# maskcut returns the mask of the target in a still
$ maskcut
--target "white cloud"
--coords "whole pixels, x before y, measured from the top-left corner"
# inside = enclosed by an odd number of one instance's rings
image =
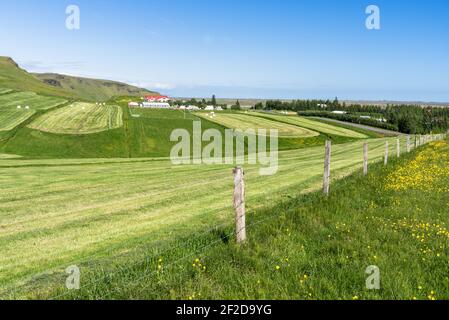
[[[168,83],[154,82],[133,82],[132,85],[143,88],[151,89],[164,90],[171,90],[176,88],[176,85]]]

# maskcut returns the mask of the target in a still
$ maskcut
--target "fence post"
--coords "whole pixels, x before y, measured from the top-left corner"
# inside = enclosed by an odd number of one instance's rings
[[[364,160],[363,171],[364,175],[367,175],[368,173],[368,143],[365,143],[364,145],[363,152],[364,156]]]
[[[397,156],[399,159],[401,154],[400,145],[400,140],[398,137],[397,142]]]
[[[410,136],[407,136],[407,143],[406,141],[407,147],[407,153],[410,153]]]
[[[330,181],[331,161],[331,145],[332,145],[330,140],[327,140],[325,146],[325,154],[324,169],[323,188],[323,192],[326,196],[327,195],[329,194],[330,186]]]
[[[386,166],[388,164],[389,148],[389,143],[387,140],[385,150],[384,165]]]
[[[246,230],[245,207],[245,196],[244,173],[243,168],[237,167],[233,170],[234,180],[234,205],[236,216],[235,215],[236,225],[236,237],[237,243],[243,243],[246,239]]]

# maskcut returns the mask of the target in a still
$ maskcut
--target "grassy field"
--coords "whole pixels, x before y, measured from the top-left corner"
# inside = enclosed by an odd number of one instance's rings
[[[0,144],[0,153],[18,154],[28,158],[115,158],[168,157],[172,148],[175,143],[169,141],[170,135],[173,130],[180,128],[187,129],[192,135],[193,121],[201,121],[203,130],[214,128],[224,133],[225,127],[208,119],[199,117],[193,113],[176,110],[166,110],[128,109],[126,99],[120,99],[110,104],[121,106],[123,115],[123,126],[115,129],[96,133],[77,135],[44,132],[27,127],[20,128],[13,137]],[[338,136],[326,136],[322,134],[314,137],[292,138],[279,138],[279,150],[289,150],[323,145],[326,139],[332,139],[335,144],[348,142],[355,139]],[[265,119],[258,117],[251,117],[252,121],[257,121],[256,126],[261,127],[261,123],[266,123]],[[274,123],[278,126],[290,128],[291,125],[274,121],[270,121],[269,125]],[[45,115],[39,120],[46,119],[53,114],[63,112],[59,109]],[[69,122],[69,119],[62,119],[59,123],[56,119],[52,122],[56,125]],[[31,127],[37,128],[35,120]],[[294,126],[295,130],[302,130],[301,128]]]
[[[0,249],[0,286],[7,287],[31,279],[30,276],[54,269],[58,275],[60,265],[80,264],[86,268],[95,261],[132,251],[138,252],[140,248],[171,240],[175,236],[190,235],[192,230],[208,228],[232,221],[232,178],[229,166],[189,166],[173,167],[168,161],[160,160],[96,160],[19,160],[1,160],[0,165],[0,191],[2,195],[0,206],[0,241],[5,244]],[[279,172],[276,176],[264,177],[258,176],[258,166],[250,166],[246,168],[248,212],[251,217],[265,206],[286,200],[319,187],[322,178],[323,154],[322,146],[306,149],[281,152]],[[341,177],[361,167],[363,141],[334,145],[333,158],[333,177]],[[378,161],[383,155],[385,139],[370,140],[371,161]],[[33,280],[33,286],[47,281],[52,275],[46,274]],[[109,260],[106,265],[100,264],[101,268],[107,268]]]
[[[263,118],[257,118],[241,113],[217,113],[215,117],[210,118],[207,113],[202,112],[198,112],[197,115],[228,128],[245,130],[250,129],[277,129],[279,133],[279,137],[290,138],[306,138],[319,136],[320,133],[297,126],[270,120]]]
[[[98,105],[91,103],[83,103],[79,102],[47,113],[38,118],[29,125],[30,128],[45,132],[64,134],[88,134],[101,132],[118,128],[123,125],[122,114],[122,110],[119,106],[107,105]]]
[[[0,96],[0,110],[12,108],[17,108],[17,106],[25,107],[29,106],[31,110],[47,110],[53,108],[62,104],[66,102],[66,100],[61,98],[54,97],[42,96],[32,92],[16,92],[14,93],[7,94]]]
[[[81,264],[81,291],[51,290],[48,277],[59,280],[62,286],[65,280],[65,275],[42,275],[32,283],[34,289],[43,282],[45,287],[38,296],[42,298],[71,299],[215,299],[345,299],[350,300],[373,299],[390,299],[423,300],[448,299],[449,285],[447,278],[449,235],[449,221],[446,208],[440,204],[449,202],[449,175],[445,167],[449,159],[449,142],[436,142],[398,160],[392,159],[388,168],[380,164],[372,164],[367,178],[360,173],[334,182],[330,198],[325,198],[319,192],[300,195],[301,188],[297,185],[277,200],[276,205],[266,204],[257,208],[251,205],[247,222],[248,242],[241,247],[234,244],[232,224],[218,225],[222,220],[213,220],[217,228],[207,229],[205,225],[194,228],[192,224],[175,230],[171,228],[164,245],[153,245],[149,233],[142,234],[144,245],[138,253],[124,250],[120,256],[104,259],[101,264],[92,262]],[[381,273],[381,290],[367,290],[365,286],[367,277],[366,268],[372,265],[378,266]],[[184,237],[177,237],[185,229]],[[227,220],[233,220],[230,213]]]
[[[187,244],[165,252],[153,252],[152,258],[133,260],[135,264],[117,264],[115,269],[99,271],[89,280],[104,279],[73,296],[78,298],[191,299],[298,299],[302,300],[327,299],[361,300],[366,299],[443,300],[449,299],[448,265],[449,227],[446,204],[449,200],[449,175],[446,167],[449,160],[449,142],[437,143],[399,161],[393,160],[387,168],[380,164],[372,167],[368,178],[358,174],[335,183],[330,197],[326,199],[319,193],[294,198],[272,207],[268,207],[250,216],[248,223],[248,243],[241,247],[234,245],[234,237],[226,238],[233,230],[224,228],[199,236]],[[379,266],[381,281],[381,290],[366,290],[366,268],[371,265]]]
[[[40,96],[31,92],[15,92],[17,93],[12,93],[0,95],[0,131],[10,131],[31,117],[38,111],[50,109],[66,103],[66,100],[59,98]],[[19,110],[18,106],[22,107]],[[28,109],[24,108],[28,106]]]
[[[296,116],[292,116],[278,115],[266,113],[252,113],[253,115],[257,115],[267,119],[271,119],[291,124],[318,131],[325,134],[330,135],[334,135],[351,138],[367,138],[366,135],[356,131],[341,127],[332,124],[328,124],[309,119],[302,117]]]
[[[8,131],[13,129],[26,120],[32,116],[35,112],[36,111],[30,110],[24,110],[26,109],[21,110],[13,109],[2,109],[4,110],[0,110],[0,131]]]

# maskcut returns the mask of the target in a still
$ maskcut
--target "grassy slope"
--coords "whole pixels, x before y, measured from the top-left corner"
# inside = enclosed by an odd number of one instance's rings
[[[122,110],[119,106],[111,105],[98,105],[91,103],[82,103],[78,102],[56,110],[47,113],[34,120],[28,127],[34,129],[45,132],[67,134],[90,134],[119,128],[123,126],[122,115]]]
[[[10,131],[31,117],[37,112],[53,108],[68,102],[61,98],[42,96],[36,94],[32,92],[16,92],[14,93],[5,94],[0,96],[0,130],[4,135],[4,131]],[[17,106],[21,106],[21,109],[18,109]],[[28,105],[29,109],[25,109]]]
[[[150,94],[157,94],[151,91],[115,81],[91,79],[57,74],[33,74],[39,79],[51,85],[56,88],[61,88],[68,92],[70,92],[88,101],[106,101],[117,96],[135,96],[139,97]]]
[[[53,87],[44,83],[29,73],[24,70],[20,69],[12,59],[5,57],[0,57],[0,87],[21,91],[32,91],[39,94],[46,95],[69,98],[75,98],[76,94],[67,91],[60,88]]]
[[[0,186],[2,197],[0,208],[1,227],[0,240],[7,245],[1,246],[0,263],[3,267],[0,276],[3,282],[10,283],[30,275],[62,265],[77,263],[89,257],[109,257],[132,248],[136,250],[159,241],[167,241],[176,236],[191,234],[198,228],[203,230],[221,223],[229,224],[232,220],[232,179],[230,166],[189,166],[173,167],[169,161],[121,162],[113,159],[108,165],[102,160],[87,161],[83,164],[59,160],[37,161],[25,161],[3,160],[0,164]],[[281,152],[278,175],[265,177],[259,176],[257,166],[245,166],[248,189],[247,203],[249,215],[253,216],[261,207],[270,205],[274,202],[283,201],[319,186],[322,178],[322,147]],[[363,141],[334,146],[333,157],[334,177],[348,173],[360,167]],[[383,153],[384,139],[370,141],[371,161],[378,161]]]
[[[448,276],[449,219],[447,213],[449,174],[445,169],[449,156],[449,143],[445,142],[422,148],[400,160],[393,160],[387,168],[380,164],[372,166],[368,177],[364,177],[359,173],[332,184],[332,195],[326,200],[319,192],[286,200],[273,207],[268,206],[258,211],[249,210],[248,225],[248,242],[240,247],[234,244],[231,227],[222,227],[203,233],[191,232],[188,238],[171,242],[168,250],[143,250],[143,256],[130,255],[114,260],[108,268],[97,269],[91,274],[84,268],[84,289],[76,293],[65,291],[48,292],[42,295],[63,298],[192,299],[428,299],[447,299],[449,288]],[[371,265],[379,266],[381,274],[381,290],[368,291],[365,286],[366,276],[365,269]],[[421,172],[434,172],[431,185],[422,180]],[[405,178],[405,186],[395,183]],[[417,187],[414,182],[424,182]]]
[[[141,96],[147,94],[154,94],[155,92],[133,86],[123,83],[113,81],[82,78],[55,74],[33,74],[21,69],[11,58],[0,56],[0,94],[2,94],[3,90],[10,89],[17,91],[31,91],[39,94],[53,96],[62,97],[70,99],[79,99],[87,101],[105,101],[117,96],[127,95],[132,96]]]

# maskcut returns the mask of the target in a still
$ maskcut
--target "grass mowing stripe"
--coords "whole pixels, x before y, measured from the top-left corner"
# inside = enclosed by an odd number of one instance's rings
[[[0,131],[8,131],[12,130],[31,117],[38,111],[52,108],[65,103],[65,100],[58,98],[40,96],[34,93],[26,92],[19,92],[2,95],[0,97]],[[30,109],[25,109],[26,106]],[[22,108],[18,108],[19,105]]]
[[[36,111],[30,110],[2,110],[0,113],[1,113],[0,118],[0,131],[9,131],[13,129],[32,116],[35,112]]]
[[[226,196],[223,198],[223,190],[231,196],[230,167],[217,168],[192,166],[187,168],[171,169],[169,162],[155,162],[157,169],[137,163],[128,163],[124,169],[122,163],[105,166],[98,164],[88,168],[84,166],[54,167],[48,169],[28,167],[16,168],[5,177],[1,176],[2,188],[9,189],[11,194],[23,185],[23,178],[17,179],[17,177],[27,177],[27,184],[37,182],[36,190],[30,190],[30,194],[24,194],[25,197],[37,199],[32,207],[34,213],[29,216],[32,221],[49,222],[48,226],[55,228],[47,231],[54,235],[54,239],[49,238],[47,233],[38,243],[44,240],[49,249],[42,252],[42,257],[33,257],[36,263],[31,265],[34,267],[42,264],[45,251],[51,252],[66,259],[76,251],[80,254],[87,249],[93,252],[98,249],[98,244],[110,242],[114,237],[114,231],[118,230],[125,235],[122,240],[126,243],[126,233],[145,234],[151,230],[160,232],[180,221],[180,216],[189,226],[189,221],[203,212],[200,208],[206,203],[214,203],[216,208],[224,208],[223,215],[232,214],[232,210]],[[297,155],[314,154],[316,159],[311,167],[315,168],[311,172],[309,162],[304,166],[298,166],[296,159],[283,160],[284,153],[281,153],[280,174],[281,180],[286,180],[278,187],[281,189],[306,179],[310,172],[319,182],[322,170],[321,166],[322,148],[311,148],[311,150],[296,151]],[[249,193],[249,208],[262,195],[266,194],[267,190],[273,190],[271,180],[258,177],[258,167],[247,167],[248,182],[252,187]],[[58,235],[58,224],[53,224],[44,218],[39,220],[40,214],[61,212],[61,204],[73,212],[73,218],[68,217],[67,226],[72,222],[76,225],[68,234]],[[29,200],[21,200],[17,197],[13,202],[3,203],[0,209],[0,222],[7,223],[10,213],[30,214]],[[45,195],[46,190],[53,190],[52,184],[57,183],[59,179],[64,179],[69,189],[65,195]],[[210,172],[217,172],[223,181],[219,183],[215,189],[211,189],[209,185],[200,182],[210,176]],[[172,181],[165,185],[161,185],[161,190],[157,192],[161,172],[167,172],[167,168],[172,172],[167,178],[180,183],[173,185]],[[114,197],[114,188],[122,198],[109,209],[111,202],[106,195],[110,193]],[[9,252],[14,252],[21,256],[28,240],[16,243],[24,245],[20,251],[11,243]],[[81,230],[76,222],[82,223],[82,214],[88,217],[93,214],[98,216],[91,218],[92,225],[87,221]],[[95,211],[86,210],[85,201],[93,201],[92,204],[98,203],[100,207],[94,205]],[[352,143],[344,146],[353,150],[361,149],[361,143]],[[132,200],[132,190],[140,194],[137,207]],[[354,160],[336,165],[335,169],[340,170],[343,166],[354,165]],[[193,178],[198,178],[199,186],[188,189]],[[76,247],[65,248],[64,241],[79,243]],[[164,203],[176,201],[175,203],[159,212]],[[160,219],[166,216],[166,212],[172,213],[168,223]],[[355,157],[359,152],[345,154],[336,157]],[[179,193],[175,185],[183,186],[185,193]],[[154,212],[156,220],[150,219],[146,212]],[[372,144],[383,145],[384,141],[373,140]],[[83,238],[77,238],[76,234],[83,229]],[[123,172],[127,172],[127,178],[133,181],[126,181],[123,176]],[[187,215],[184,208],[189,208],[192,212]],[[286,155],[294,155],[296,152],[288,151]],[[82,185],[72,183],[76,181],[83,181]],[[111,188],[104,188],[105,184],[110,184]],[[337,154],[342,147],[334,149]],[[72,199],[79,199],[79,205]],[[128,206],[124,201],[130,199]],[[18,211],[20,203],[24,206]],[[211,216],[205,219],[215,219]],[[78,207],[79,213],[74,212]],[[165,196],[158,195],[164,192]],[[152,198],[161,198],[156,201]],[[359,166],[361,161],[356,161]],[[128,212],[125,216],[122,212]]]
[[[367,138],[367,136],[361,133],[348,129],[340,127],[337,125],[327,124],[312,120],[302,117],[297,116],[293,116],[275,115],[267,113],[258,112],[256,113],[251,113],[251,115],[257,116],[282,122],[296,125],[313,130],[315,130],[325,134],[334,135],[352,138]]]
[[[279,137],[299,137],[303,138],[308,137],[315,137],[320,135],[318,133],[310,130],[289,124],[281,123],[280,122],[267,119],[254,117],[241,113],[217,113],[215,117],[211,118],[201,111],[195,115],[197,115],[209,121],[211,121],[224,126],[228,128],[245,130],[250,129],[277,129],[279,132]]]
[[[123,126],[122,109],[117,106],[105,105],[107,106],[79,102],[48,113],[41,116],[29,125],[30,128],[46,132],[65,134],[90,134],[117,128]]]

